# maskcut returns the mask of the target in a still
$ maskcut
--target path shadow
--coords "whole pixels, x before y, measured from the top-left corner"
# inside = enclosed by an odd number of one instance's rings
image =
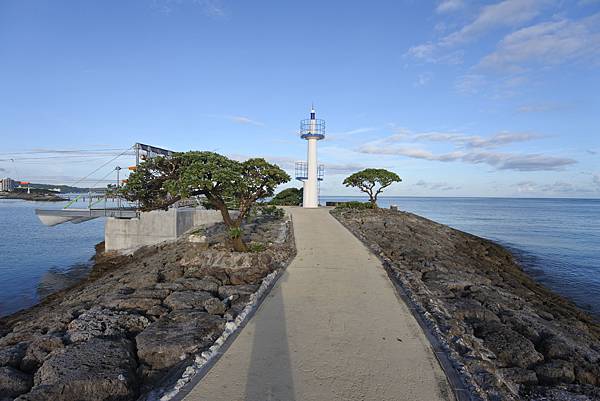
[[[261,319],[255,320],[253,345],[246,384],[245,401],[295,401],[294,388],[286,325],[286,320],[284,308],[284,297],[282,285],[288,278],[288,274],[286,271],[263,303],[260,308],[268,309],[268,313],[262,314]]]

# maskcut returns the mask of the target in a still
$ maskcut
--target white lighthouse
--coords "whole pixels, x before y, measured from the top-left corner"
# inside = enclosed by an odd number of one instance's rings
[[[319,183],[323,178],[323,165],[319,165],[317,161],[317,141],[324,139],[325,135],[325,121],[320,119],[316,119],[316,112],[313,107],[310,112],[310,118],[301,121],[300,134],[302,139],[306,139],[308,143],[307,152],[307,162],[300,162],[296,164],[296,178],[303,181],[303,208],[315,208],[319,206],[318,196],[319,194]]]

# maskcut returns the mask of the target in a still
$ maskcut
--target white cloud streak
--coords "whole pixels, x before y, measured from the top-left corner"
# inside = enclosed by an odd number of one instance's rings
[[[487,164],[499,170],[530,171],[557,171],[562,170],[566,167],[578,163],[574,159],[551,156],[540,154],[519,154],[484,151],[458,151],[439,154],[435,154],[429,151],[418,148],[402,147],[377,146],[372,144],[366,144],[358,149],[359,152],[368,154],[391,155],[403,156],[431,161],[448,162],[453,162],[458,161],[473,164]]]
[[[201,8],[205,15],[215,18],[221,18],[226,16],[225,8],[223,6],[221,0],[154,0],[151,4],[151,8],[165,15],[169,15],[183,6],[187,4],[197,6]]]
[[[539,15],[549,0],[505,0],[495,4],[484,6],[473,20],[459,29],[443,37],[436,42],[430,42],[413,46],[407,52],[408,56],[430,62],[449,62],[456,63],[457,53],[446,54],[450,48],[469,42],[486,33],[504,27],[516,27],[530,21]],[[449,11],[456,8],[461,2],[443,1],[436,10],[441,11]]]
[[[244,116],[228,116],[227,118],[236,123],[244,125],[264,126],[265,124],[261,122],[254,120]]]
[[[529,141],[542,138],[539,134],[523,132],[524,133],[517,132],[513,133],[509,132],[501,132],[487,137],[483,137],[478,135],[468,135],[460,133],[436,132],[412,133],[409,131],[404,131],[400,133],[386,138],[380,141],[390,144],[409,141],[414,142],[421,142],[425,141],[432,142],[443,142],[452,143],[458,146],[468,148],[491,148],[514,143]]]
[[[498,45],[494,52],[484,57],[479,64],[479,68],[514,71],[519,71],[531,64],[553,65],[563,63],[598,57],[600,53],[600,13],[577,21],[565,19],[539,23],[516,31],[506,36]]]
[[[465,7],[465,3],[464,0],[442,0],[438,5],[436,8],[436,12],[439,13],[445,13],[452,12],[456,11]]]
[[[516,189],[517,193],[531,195],[539,194],[552,195],[571,195],[594,192],[590,188],[579,186],[570,182],[558,181],[547,184],[541,184],[531,181],[522,181],[513,185]]]
[[[440,190],[445,191],[458,190],[462,188],[459,186],[455,186],[451,185],[446,182],[427,182],[423,180],[419,180],[418,182],[413,185],[421,187],[431,190]]]

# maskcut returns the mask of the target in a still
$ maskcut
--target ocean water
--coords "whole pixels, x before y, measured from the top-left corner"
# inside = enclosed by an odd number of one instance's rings
[[[469,233],[495,241],[511,250],[525,270],[537,280],[558,293],[569,298],[581,307],[600,317],[600,199],[526,199],[504,198],[430,198],[408,197],[380,197],[378,204],[382,207],[388,207],[393,204],[398,205],[399,209],[411,212]],[[321,202],[330,201],[367,200],[359,197],[321,197]]]
[[[399,197],[381,197],[379,203],[381,207],[388,207],[392,204],[398,205],[400,209],[412,212],[453,227],[497,242],[509,248],[517,257],[527,272],[552,289],[576,302],[580,306],[600,317],[600,200],[566,199],[434,198]],[[41,225],[34,212],[35,208],[62,208],[66,203],[27,202],[16,200],[0,200],[0,316],[9,314],[38,302],[43,296],[57,288],[72,283],[86,274],[90,266],[90,258],[95,254],[94,245],[103,240],[104,220],[98,219],[75,225],[68,223],[53,227]],[[330,200],[366,200],[358,197],[321,197],[321,203]]]
[[[30,202],[18,200],[0,200],[0,317],[33,305],[50,292],[75,282],[87,273],[91,264],[90,260],[95,253],[95,245],[104,240],[104,219],[97,219],[79,224],[68,223],[52,227],[45,227],[35,215],[35,208],[63,208],[67,202]]]

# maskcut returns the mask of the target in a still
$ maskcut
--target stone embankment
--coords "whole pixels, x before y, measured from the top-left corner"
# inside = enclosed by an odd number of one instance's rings
[[[51,296],[35,307],[0,320],[0,400],[38,401],[135,400],[162,386],[170,386],[193,360],[194,356],[209,348],[243,309],[265,276],[283,267],[293,258],[295,252],[290,220],[263,215],[244,227],[246,240],[253,241],[253,252],[235,253],[228,247],[224,227],[217,225],[170,243],[146,247],[129,256],[99,255],[88,279],[74,287]]]
[[[54,202],[58,202],[65,201],[65,199],[59,196],[52,193],[46,192],[36,192],[28,194],[27,192],[16,191],[14,192],[0,192],[0,199],[26,200],[31,201]]]
[[[462,232],[409,213],[382,210],[348,211],[335,210],[331,213],[356,235],[382,259],[392,279],[397,283],[431,330],[445,346],[451,359],[483,400],[565,400],[580,401],[600,399],[600,327],[594,319],[571,303],[537,283],[522,270],[508,251],[493,242]]]

